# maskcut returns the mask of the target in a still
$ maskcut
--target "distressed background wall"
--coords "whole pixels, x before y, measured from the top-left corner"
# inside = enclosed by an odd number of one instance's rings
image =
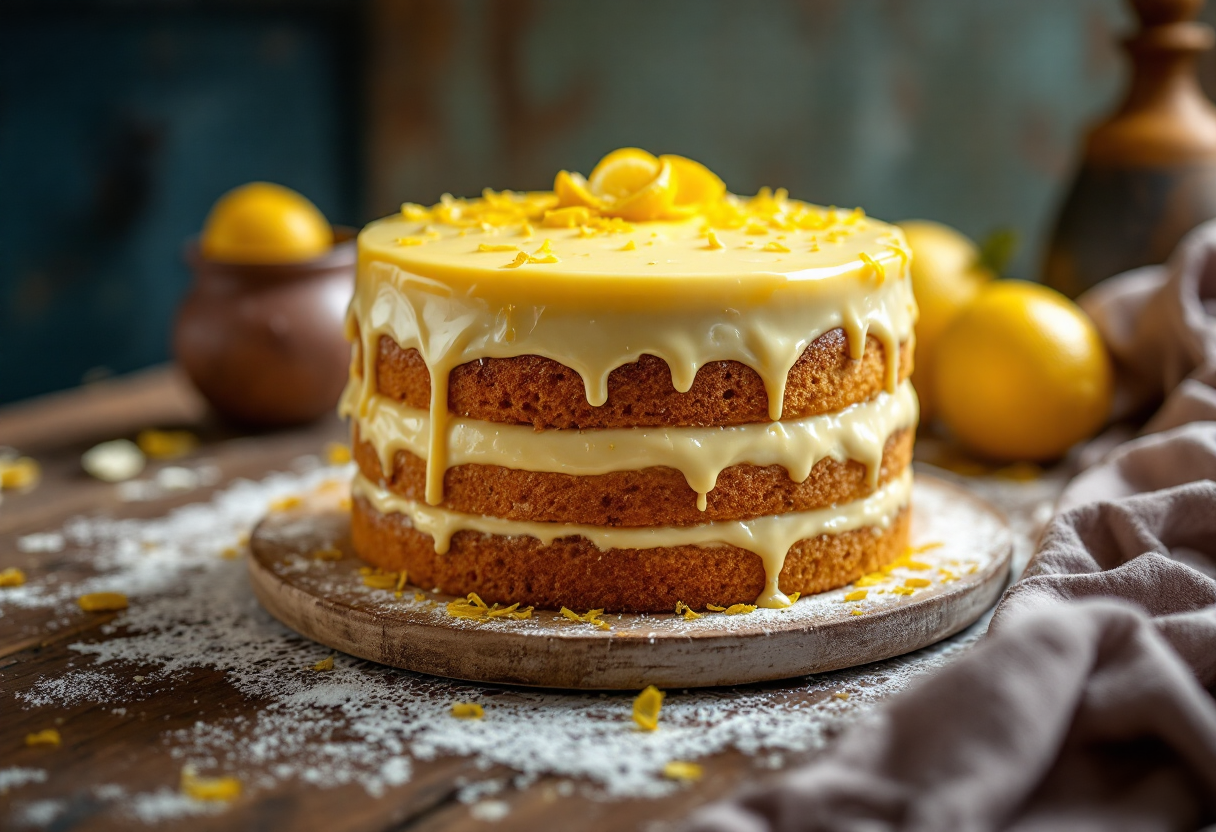
[[[1084,125],[1113,104],[1125,71],[1115,42],[1131,20],[1118,0],[631,0],[592,3],[569,0],[306,0],[67,2],[45,0],[0,6],[0,402],[165,360],[173,311],[189,280],[179,252],[220,193],[250,179],[272,179],[304,192],[335,222],[356,225],[393,210],[402,200],[432,202],[442,193],[475,194],[483,187],[544,188],[559,167],[587,171],[604,152],[623,144],[693,156],[720,173],[733,191],[750,194],[762,185],[785,186],[796,196],[825,204],[860,205],[881,218],[931,217],[979,237],[1001,225],[1018,228],[1024,244],[1011,273],[1034,278],[1042,245]],[[1216,79],[1216,64],[1201,67],[1205,83]]]

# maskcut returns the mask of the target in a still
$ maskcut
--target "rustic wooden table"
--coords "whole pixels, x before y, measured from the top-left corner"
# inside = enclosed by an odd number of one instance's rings
[[[17,543],[25,535],[53,530],[78,514],[151,519],[183,503],[199,501],[236,478],[258,479],[270,471],[283,470],[303,454],[321,454],[327,442],[345,440],[346,429],[335,416],[305,428],[252,435],[219,425],[175,370],[164,368],[0,409],[0,446],[14,446],[42,463],[42,482],[28,493],[5,492],[0,507],[0,568],[19,566],[33,585],[55,573],[87,573],[91,566],[70,550],[56,553],[22,552]],[[70,643],[113,639],[112,615],[32,608],[0,611],[0,778],[6,769],[45,771],[45,778],[0,792],[0,829],[30,821],[30,806],[54,805],[46,817],[57,830],[128,828],[141,825],[117,813],[98,793],[99,784],[118,784],[130,794],[177,788],[182,762],[173,753],[171,735],[213,715],[255,717],[265,703],[236,689],[221,670],[204,669],[176,675],[134,706],[119,710],[94,704],[32,706],[20,696],[42,680],[54,679],[82,662]],[[494,824],[479,818],[457,796],[471,782],[505,774],[459,755],[414,762],[411,779],[374,796],[355,782],[321,789],[292,778],[247,791],[218,814],[172,818],[173,828],[377,830],[502,829],[655,830],[685,815],[689,809],[770,773],[756,758],[731,750],[704,760],[704,778],[659,798],[611,800],[587,796],[559,778],[543,776],[521,789],[510,789],[499,795],[510,811]],[[93,444],[151,427],[188,427],[203,440],[193,459],[207,459],[220,473],[213,486],[142,502],[122,502],[113,486],[90,479],[80,468],[80,455]],[[64,740],[59,747],[25,747],[26,734],[56,724]],[[784,754],[781,765],[795,764],[812,752]],[[809,703],[832,694],[799,692]]]

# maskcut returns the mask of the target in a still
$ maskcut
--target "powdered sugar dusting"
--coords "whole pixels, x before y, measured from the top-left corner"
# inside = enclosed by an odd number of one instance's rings
[[[96,567],[97,574],[76,579],[40,580],[0,594],[0,604],[53,607],[86,591],[125,591],[132,604],[111,623],[106,638],[71,645],[87,661],[55,678],[42,678],[15,705],[26,710],[91,702],[118,705],[139,701],[150,682],[173,690],[180,672],[200,668],[222,671],[229,685],[261,703],[254,716],[206,716],[187,729],[166,731],[162,737],[180,763],[239,776],[248,794],[291,780],[322,787],[358,782],[373,796],[409,781],[420,763],[447,755],[473,757],[482,769],[500,765],[516,773],[510,783],[467,785],[461,799],[483,806],[486,821],[502,812],[492,797],[498,788],[525,785],[544,775],[583,780],[594,794],[605,798],[660,796],[678,787],[660,775],[667,761],[692,761],[732,748],[779,766],[784,754],[818,748],[833,732],[973,642],[979,628],[912,655],[849,670],[765,686],[668,692],[658,732],[637,732],[630,718],[630,694],[568,693],[477,686],[391,669],[339,654],[330,672],[311,671],[311,666],[331,652],[290,632],[262,610],[251,592],[243,560],[222,558],[223,550],[237,546],[274,499],[315,490],[350,475],[350,467],[271,476],[259,482],[237,482],[204,503],[189,505],[157,520],[74,520],[58,533]],[[147,822],[217,809],[169,791],[127,795],[115,786],[109,796],[120,813]],[[484,720],[459,720],[449,714],[454,701],[476,702],[485,708]],[[59,813],[52,801],[24,807],[27,823],[50,822]],[[800,603],[792,611],[764,611],[772,615],[815,615],[816,603]],[[676,628],[704,626],[704,621],[667,620]],[[821,603],[841,604],[839,593]]]

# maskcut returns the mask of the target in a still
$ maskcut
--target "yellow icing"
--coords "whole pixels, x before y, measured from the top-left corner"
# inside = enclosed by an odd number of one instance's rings
[[[856,460],[866,465],[871,486],[876,486],[885,442],[895,431],[916,425],[918,410],[916,394],[907,380],[893,393],[885,393],[837,412],[794,420],[723,427],[669,427],[536,431],[530,427],[450,417],[446,441],[448,465],[485,464],[520,470],[549,472],[583,476],[660,466],[679,469],[697,495],[701,510],[721,471],[736,464],[781,465],[795,482],[805,482],[816,462],[829,457],[839,462]],[[430,442],[430,419],[427,411],[411,408],[382,395],[372,395],[359,422],[360,436],[376,449],[383,471],[391,471],[394,456],[403,449],[425,460]],[[361,386],[353,379],[343,396],[340,413],[354,416]]]
[[[354,493],[368,500],[375,509],[383,514],[396,513],[406,516],[416,530],[433,537],[436,553],[445,554],[456,531],[467,530],[507,537],[530,536],[547,545],[562,537],[581,536],[603,551],[614,549],[644,549],[661,547],[731,545],[750,551],[762,558],[767,585],[755,604],[770,608],[785,608],[791,603],[779,589],[778,580],[788,550],[795,542],[825,534],[837,534],[865,527],[887,528],[894,517],[910,503],[913,476],[910,468],[864,498],[841,505],[801,512],[793,512],[739,521],[717,521],[693,526],[630,528],[513,520],[460,513],[408,499],[385,489],[358,473],[352,487]]]

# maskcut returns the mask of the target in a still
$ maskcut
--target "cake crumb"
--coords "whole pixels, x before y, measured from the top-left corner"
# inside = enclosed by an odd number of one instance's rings
[[[212,801],[230,801],[240,796],[242,789],[242,785],[239,779],[229,776],[214,778],[199,777],[191,766],[187,766],[182,770],[180,786],[182,793],[195,800]]]
[[[77,598],[77,602],[80,608],[87,612],[106,612],[123,610],[128,608],[128,600],[125,594],[117,592],[98,592],[83,595]]]
[[[25,584],[26,580],[25,574],[21,569],[14,567],[10,567],[0,571],[0,588],[13,587],[19,587]]]
[[[484,709],[480,704],[467,702],[456,702],[451,707],[451,715],[456,718],[461,719],[482,719],[484,716]]]
[[[649,685],[634,699],[632,710],[632,718],[640,729],[646,731],[653,731],[657,729],[661,709],[665,694],[653,685]]]
[[[684,782],[694,782],[701,779],[703,775],[703,767],[698,764],[689,762],[672,760],[665,764],[663,770],[663,776],[668,779]]]
[[[331,671],[334,667],[334,659],[333,654],[313,664],[311,669],[318,672]]]
[[[25,738],[25,746],[30,747],[47,746],[58,747],[61,743],[61,736],[58,730],[50,728],[44,730],[27,734]]]

